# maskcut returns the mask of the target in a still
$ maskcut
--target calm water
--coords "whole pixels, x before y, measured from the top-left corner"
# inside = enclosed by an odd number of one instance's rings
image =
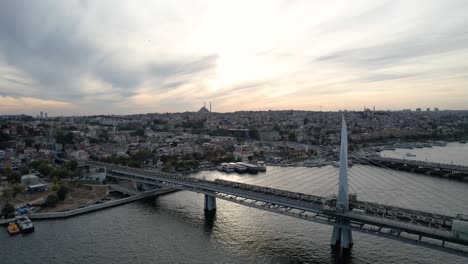
[[[218,199],[218,209],[215,215],[205,215],[203,208],[203,195],[185,191],[63,220],[35,221],[36,232],[28,235],[9,237],[4,229],[0,230],[0,264],[19,263],[181,263],[386,263],[467,263],[466,259],[397,242],[355,233],[354,238],[355,245],[348,260],[337,259],[329,248],[331,227],[246,207]],[[429,176],[393,171],[372,167],[355,165],[350,171],[350,190],[357,193],[360,200],[369,200],[432,211],[437,211],[452,214],[458,212],[468,213],[468,184]],[[322,195],[336,193],[337,168],[328,166],[320,169],[268,167],[268,173],[253,175],[224,174],[216,171],[199,173],[193,176],[208,179],[221,178]]]
[[[391,151],[386,150],[381,152],[381,157],[386,157],[406,159],[425,161],[435,162],[460,165],[468,166],[468,144],[454,143],[448,143],[446,147],[441,147],[435,146],[431,148],[400,149],[398,149]],[[414,157],[406,157],[406,153],[409,153],[417,155]]]

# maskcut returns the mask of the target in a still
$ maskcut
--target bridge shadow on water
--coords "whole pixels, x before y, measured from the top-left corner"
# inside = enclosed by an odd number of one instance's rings
[[[257,251],[269,254],[269,258],[276,263],[286,264],[293,263],[309,263],[318,264],[322,263],[331,264],[343,264],[362,263],[361,260],[352,258],[352,250],[343,250],[339,248],[331,249],[327,257],[326,249],[322,247],[322,252],[326,254],[321,256],[320,252],[308,251],[306,245],[295,245],[296,240],[288,240],[292,243],[287,243],[275,244],[284,240],[280,237],[276,238],[267,234],[254,232],[245,227],[243,231],[236,231],[240,237],[236,238],[253,246],[241,246],[237,245],[237,250],[245,251],[247,255],[252,254],[253,257],[257,256]],[[147,209],[153,212],[162,212],[169,214],[172,222],[173,217],[191,226],[199,226],[205,235],[209,236],[216,232],[221,232],[218,236],[232,235],[229,230],[218,230],[217,223],[222,214],[217,215],[217,211],[208,211],[198,207],[196,212],[188,211],[184,208],[175,208],[169,207],[157,197],[140,200],[140,203],[145,205]],[[254,246],[255,250],[250,247]]]
[[[204,213],[204,230],[206,233],[210,233],[214,230],[213,229],[216,219],[216,211],[209,211],[205,210]]]
[[[349,264],[353,263],[352,258],[352,249],[332,248],[330,252],[331,256],[331,258],[334,264]]]

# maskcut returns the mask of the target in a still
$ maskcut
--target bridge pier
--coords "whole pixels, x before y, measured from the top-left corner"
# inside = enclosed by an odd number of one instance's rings
[[[330,243],[332,248],[336,248],[337,247],[341,244],[342,228],[335,226],[334,225],[333,229],[331,241],[331,243]]]
[[[353,244],[352,231],[349,229],[344,228],[336,226],[334,226],[332,236],[331,243],[331,247],[333,248],[337,248],[339,247],[343,249],[348,249],[352,248]],[[344,223],[342,224],[349,225],[349,223],[348,223]]]
[[[205,194],[204,203],[204,207],[205,211],[212,211],[216,210],[216,197],[213,195],[211,195]]]

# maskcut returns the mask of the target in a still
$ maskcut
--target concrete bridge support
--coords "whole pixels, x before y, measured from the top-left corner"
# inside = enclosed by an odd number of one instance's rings
[[[212,211],[216,210],[216,197],[212,195],[205,194],[204,205],[205,212],[206,211]]]
[[[352,248],[353,244],[352,233],[350,229],[342,228],[343,227],[334,226],[332,236],[331,243],[331,247],[334,248],[339,248],[339,247],[346,250]],[[342,224],[347,225],[350,223],[346,223],[342,222]]]

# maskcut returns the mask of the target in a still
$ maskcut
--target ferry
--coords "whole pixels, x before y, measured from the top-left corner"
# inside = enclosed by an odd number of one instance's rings
[[[25,233],[30,232],[34,232],[34,226],[31,220],[27,217],[23,216],[23,217],[17,219],[16,222],[17,225],[21,231]]]
[[[266,166],[264,162],[265,161],[258,161],[257,164],[258,170],[261,172],[266,172]]]
[[[14,222],[10,222],[12,223],[9,223],[7,230],[10,235],[15,235],[20,233],[21,231],[17,224]]]
[[[218,167],[217,165],[217,170],[220,171],[225,171],[225,170],[228,165],[227,163],[221,163]]]
[[[259,167],[256,165],[248,163],[241,162],[237,162],[236,165],[237,166],[241,166],[245,167],[245,171],[249,173],[255,174],[259,172]]]
[[[218,167],[217,165],[217,169],[218,171],[229,172],[233,172],[235,171],[234,166],[229,163],[221,163]]]
[[[247,172],[247,167],[241,164],[237,163],[235,163],[234,167],[235,171],[239,173],[243,173]]]
[[[416,157],[416,155],[411,153],[406,153],[406,157]]]
[[[235,172],[235,167],[229,163],[225,168],[225,172]]]

